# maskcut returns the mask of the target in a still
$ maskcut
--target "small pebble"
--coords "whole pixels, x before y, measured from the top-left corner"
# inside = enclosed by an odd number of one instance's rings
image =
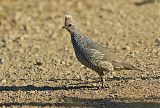
[[[0,64],[3,64],[4,63],[4,59],[2,58],[0,58]]]
[[[113,98],[114,96],[114,94],[109,94],[108,96]]]
[[[65,65],[66,63],[66,62],[62,60],[61,62],[60,60],[60,64]]]
[[[129,51],[130,49],[130,47],[128,46],[126,46],[122,48],[122,50],[126,50]]]
[[[37,92],[33,90],[31,91],[30,92],[30,93],[35,94]]]
[[[41,66],[42,64],[43,66],[43,62],[39,61],[36,61],[35,65]]]
[[[156,38],[158,39],[155,39],[156,46],[160,46],[160,38]]]
[[[155,40],[156,42],[160,42],[160,37]]]
[[[96,83],[92,83],[94,84],[92,85],[96,87],[98,85]]]
[[[8,81],[5,79],[4,79],[0,82],[5,83]]]

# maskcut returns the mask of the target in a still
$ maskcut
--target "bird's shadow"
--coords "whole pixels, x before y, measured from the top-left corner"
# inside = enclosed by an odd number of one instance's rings
[[[19,86],[0,86],[0,91],[20,91],[18,90],[25,91],[30,91],[34,90],[41,91],[51,90],[49,91],[64,90],[72,90],[87,89],[99,89],[99,86],[93,86],[93,83],[100,83],[100,80],[97,80],[97,78],[90,78],[94,81],[83,81],[83,82],[79,80],[81,79],[58,79],[50,80],[54,82],[55,81],[57,82],[59,80],[68,81],[68,80],[72,81],[71,80],[75,81],[79,81],[81,82],[76,83],[68,84],[70,85],[54,86],[39,86],[41,87],[37,86],[39,87],[33,85]],[[153,76],[149,77],[150,76],[146,77],[139,77],[135,78],[129,77],[118,77],[108,78],[106,81],[108,82],[113,81],[117,80],[115,81],[119,81],[123,80],[121,81],[138,80],[136,79],[141,80],[156,80],[158,79],[159,81],[160,77],[160,76]]]
[[[113,77],[112,79],[110,78],[109,80],[115,80],[119,81],[122,80],[126,81],[133,80],[155,80],[160,79],[160,76],[148,76],[144,77],[135,77],[137,78],[129,77]]]
[[[26,85],[28,86],[0,86],[0,91],[20,91],[18,90],[23,91],[32,91],[36,90],[37,91],[44,91],[48,90],[52,91],[61,90],[69,90],[84,89],[95,89],[95,87],[91,86],[82,85],[78,86],[73,86],[75,85],[71,86],[64,86],[66,85],[62,86],[58,86],[52,87],[54,86],[50,87],[52,86],[43,86],[39,87],[31,85]]]
[[[8,107],[17,106],[24,107],[22,106],[39,107],[83,107],[102,108],[114,108],[112,107],[122,108],[126,107],[127,108],[134,108],[132,107],[144,108],[148,107],[149,108],[159,108],[160,104],[160,103],[156,103],[152,102],[149,103],[141,100],[137,102],[136,101],[124,102],[122,101],[125,100],[130,100],[128,99],[121,99],[120,98],[121,102],[113,102],[111,98],[99,99],[88,99],[73,97],[65,97],[61,98],[65,101],[61,102],[54,103],[50,102],[13,102],[2,102],[0,103],[0,107],[4,107],[2,106]],[[49,91],[64,90],[70,90],[89,89],[96,90],[94,89],[99,89],[99,87],[90,85],[86,85],[89,83],[96,83],[100,81],[92,81],[90,82],[84,82],[76,83],[72,85],[54,86],[41,86],[39,87],[31,85],[23,86],[0,86],[0,92],[5,91],[33,91],[35,90],[40,91],[44,91],[51,90]],[[117,81],[122,80],[127,81],[135,79],[136,78],[129,78],[131,77],[125,78],[120,77],[115,77],[111,79],[108,79],[108,81],[119,80]],[[160,76],[156,76],[158,77],[141,77],[137,79],[145,80],[156,79],[160,79]],[[56,79],[59,80],[72,80],[70,79]],[[77,79],[71,79],[73,80],[80,81]],[[160,97],[156,97],[156,99],[160,99]]]

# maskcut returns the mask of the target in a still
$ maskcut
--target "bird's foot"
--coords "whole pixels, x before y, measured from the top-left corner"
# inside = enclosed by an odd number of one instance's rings
[[[101,87],[100,85],[99,89],[103,89],[106,88],[105,83],[105,78],[104,80],[103,76],[101,76]]]
[[[109,87],[104,84],[102,84],[97,88],[100,90],[107,88]]]

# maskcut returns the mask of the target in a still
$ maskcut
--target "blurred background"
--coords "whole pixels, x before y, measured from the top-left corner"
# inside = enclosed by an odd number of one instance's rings
[[[0,0],[0,97],[0,106],[23,106],[56,107],[60,106],[64,107],[69,106],[82,107],[110,107],[117,106],[121,107],[126,106],[131,107],[135,105],[142,107],[148,106],[150,105],[156,107],[160,106],[160,25],[160,4],[159,0],[85,0],[87,1],[79,0],[11,0]],[[64,24],[64,18],[65,14],[69,14],[73,16],[77,24],[84,33],[98,43],[111,48],[116,51],[119,56],[135,66],[145,70],[145,72],[125,71],[120,71],[112,72],[113,78],[108,80],[106,86],[109,87],[103,90],[99,90],[96,88],[100,85],[97,81],[98,75],[93,71],[84,67],[76,60],[72,46],[69,33],[66,31],[61,29]]]

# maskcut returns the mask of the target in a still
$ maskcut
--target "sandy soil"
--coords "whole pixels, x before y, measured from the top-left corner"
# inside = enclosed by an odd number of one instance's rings
[[[127,107],[142,108],[160,108],[160,4],[159,0],[155,0],[150,2],[145,2],[141,0],[87,0],[85,1],[79,0],[5,0],[0,0],[0,107],[69,107],[73,107],[114,108],[112,107],[121,108]],[[118,55],[135,66],[145,70],[145,72],[129,71],[116,71],[111,73],[112,77],[107,79],[106,85],[106,89],[97,89],[100,85],[98,75],[93,71],[84,67],[76,60],[70,40],[70,34],[66,31],[61,31],[61,27],[63,26],[65,13],[69,13],[74,17],[82,31],[98,43],[111,48],[115,50]]]

